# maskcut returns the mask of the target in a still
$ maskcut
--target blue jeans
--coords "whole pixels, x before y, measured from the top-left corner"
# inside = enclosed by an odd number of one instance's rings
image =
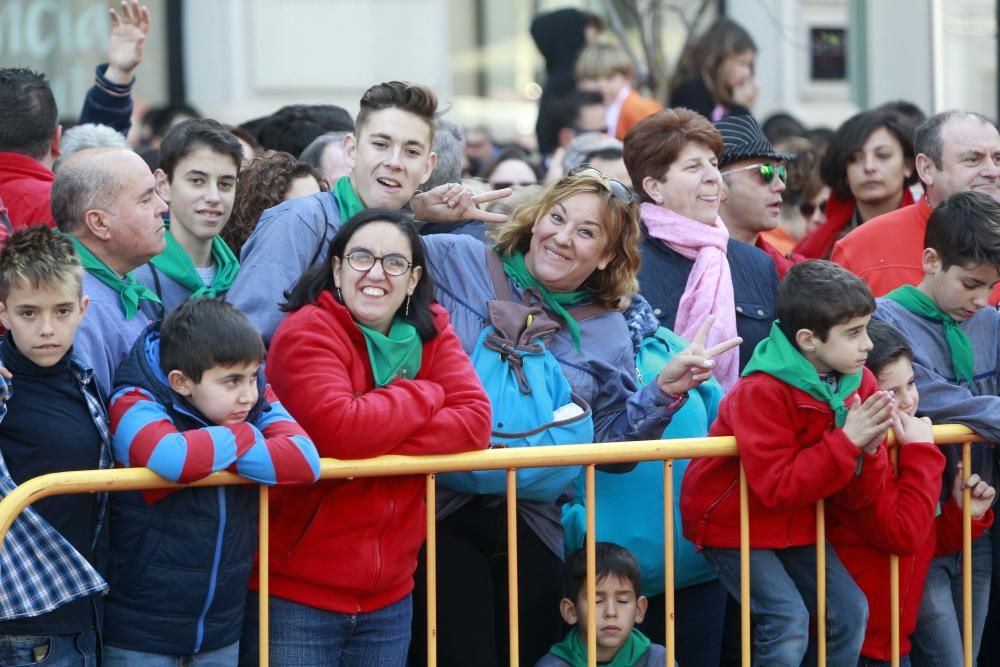
[[[775,550],[750,549],[750,578],[751,610],[756,624],[753,638],[753,665],[800,667],[809,649],[809,618],[816,613],[816,548],[811,546]],[[827,659],[829,665],[855,665],[859,659],[868,617],[867,601],[837,557],[832,547],[826,544],[826,605]],[[740,599],[740,554],[738,549],[706,549],[703,553],[716,570],[720,581],[735,598]]]
[[[95,630],[90,630],[78,634],[56,635],[0,635],[0,664],[4,667],[13,667],[36,664],[45,667],[97,667],[97,642]]]
[[[890,661],[880,661],[862,656],[859,660],[858,667],[890,667],[891,663]],[[899,663],[900,667],[911,667],[910,656],[900,656]]]
[[[918,667],[937,665],[963,665],[962,622],[963,601],[961,565],[962,557],[961,553],[932,559],[920,605],[916,628],[911,637],[913,664]],[[979,652],[989,602],[992,572],[992,536],[987,532],[972,543],[972,596],[973,656],[974,662]]]
[[[234,643],[216,650],[187,655],[171,655],[137,651],[106,645],[104,649],[103,667],[236,667],[238,660],[240,641]]]
[[[721,659],[721,648],[727,592],[717,580],[680,588],[675,590],[675,621],[676,661],[684,667],[718,667]],[[665,595],[650,596],[646,614],[642,623],[635,626],[657,644],[665,645]]]
[[[347,614],[318,609],[272,596],[269,602],[270,630],[270,663],[277,666],[344,667],[405,667],[410,639],[412,616],[412,598],[408,595],[403,599],[384,608],[369,613]],[[258,615],[254,610],[251,622],[244,627],[255,626]],[[246,641],[256,643],[256,635],[250,637],[245,634]],[[251,594],[252,601],[256,603],[256,596]],[[251,606],[248,599],[248,618]]]

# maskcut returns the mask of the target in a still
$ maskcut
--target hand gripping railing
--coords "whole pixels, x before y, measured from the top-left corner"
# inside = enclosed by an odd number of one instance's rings
[[[389,455],[365,460],[322,459],[320,479],[414,475],[426,475],[427,521],[427,631],[428,665],[436,665],[436,556],[435,473],[495,469],[507,469],[508,572],[510,665],[518,667],[516,472],[519,468],[568,465],[585,465],[586,497],[586,531],[588,623],[588,665],[596,667],[595,484],[595,465],[662,460],[664,467],[664,536],[667,666],[675,663],[673,460],[738,455],[734,438],[721,437],[491,450],[450,455],[406,456]],[[143,468],[55,473],[37,477],[22,484],[0,502],[0,545],[15,517],[29,505],[49,496],[79,493],[178,488],[186,485],[174,484]],[[972,667],[972,609],[970,489],[963,489],[963,625],[964,665]],[[822,500],[817,505],[817,625],[818,665],[826,666],[824,508]],[[740,467],[740,513],[741,601],[750,600],[748,491],[745,473]],[[964,426],[947,425],[934,427],[935,442],[940,445],[961,444],[965,475],[971,474],[970,444],[981,439]],[[259,567],[260,635],[260,665],[268,665],[268,558],[261,558]],[[893,556],[890,563],[892,620],[892,666],[899,665],[899,607],[898,558]],[[751,665],[750,606],[744,602],[741,613],[742,665]],[[268,554],[268,488],[260,487],[260,554]],[[216,473],[186,486],[215,486],[253,483],[230,473]]]

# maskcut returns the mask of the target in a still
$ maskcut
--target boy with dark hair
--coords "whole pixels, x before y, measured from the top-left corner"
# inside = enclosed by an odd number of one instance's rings
[[[212,119],[189,119],[175,125],[167,133],[160,146],[160,166],[155,173],[157,193],[169,206],[164,250],[134,272],[136,279],[157,295],[162,303],[162,313],[168,313],[189,298],[224,296],[236,278],[240,262],[219,235],[228,221],[233,209],[236,186],[242,160],[242,149],[238,139],[221,124]]]
[[[15,376],[0,383],[0,496],[12,492],[15,485],[47,473],[112,467],[107,412],[93,380],[93,372],[72,353],[75,335],[89,302],[82,292],[82,268],[71,241],[45,225],[15,232],[0,257],[0,321],[7,330],[0,343],[0,362]],[[0,552],[0,664],[95,665],[103,594],[108,587],[96,570],[107,556],[107,531],[103,531],[107,494],[83,494],[49,498],[35,503],[15,520]]]
[[[664,665],[666,654],[664,647],[652,642],[633,626],[643,620],[648,602],[640,593],[640,573],[637,561],[627,549],[611,542],[597,542],[595,567],[596,583],[595,597],[597,662],[622,667],[658,667]],[[549,653],[536,663],[536,667],[587,667],[589,607],[586,592],[586,550],[581,549],[568,556],[566,566],[566,596],[560,601],[560,611],[566,623],[573,626],[562,642],[553,646]]]
[[[285,293],[308,268],[325,261],[330,240],[343,221],[365,208],[382,207],[400,209],[409,202],[417,219],[427,222],[451,222],[466,221],[505,222],[506,216],[479,210],[475,205],[510,195],[509,189],[470,196],[459,184],[444,184],[421,194],[416,189],[429,178],[437,161],[432,147],[438,99],[428,87],[391,80],[372,86],[363,94],[353,133],[344,138],[347,158],[352,167],[350,174],[331,184],[331,191],[285,202],[265,211],[253,233],[242,248],[243,268],[227,298],[246,313],[268,344],[284,315],[279,308]]]
[[[876,304],[863,281],[828,261],[811,261],[792,267],[777,291],[777,320],[769,336],[758,345],[736,386],[723,398],[709,436],[735,435],[740,457],[695,459],[684,476],[680,503],[684,535],[705,553],[729,593],[740,598],[740,542],[739,477],[742,464],[749,488],[750,549],[750,604],[757,623],[754,634],[754,664],[799,666],[809,646],[809,617],[816,612],[816,502],[827,498],[849,509],[866,505],[880,490],[888,462],[881,449],[894,407],[890,394],[878,391],[874,376],[863,367],[871,344],[865,329]],[[832,665],[854,665],[858,661],[868,613],[864,596],[851,579],[829,544],[823,545],[826,555],[828,661]]]
[[[895,470],[888,468],[882,491],[870,505],[855,511],[843,511],[834,504],[829,515],[828,535],[840,558],[866,596],[870,611],[860,665],[864,667],[888,666],[892,654],[890,588],[890,555],[899,556],[899,628],[901,665],[909,665],[910,635],[915,627],[926,575],[933,556],[954,554],[961,549],[963,487],[969,487],[972,499],[973,537],[977,538],[992,522],[993,516],[989,509],[996,491],[975,474],[963,481],[960,469],[949,489],[947,501],[940,502],[945,457],[934,443],[930,419],[915,417],[919,400],[912,364],[913,351],[900,332],[885,322],[873,319],[867,327],[873,346],[866,365],[876,377],[881,390],[892,392],[896,402],[893,427],[899,445]]]
[[[260,373],[264,350],[260,337],[243,314],[222,300],[201,298],[188,300],[171,312],[160,326],[150,325],[116,375],[117,390],[111,407],[115,459],[129,468],[146,466],[173,482],[189,483],[224,469],[263,484],[315,482],[320,462],[312,441],[278,402]],[[112,500],[111,590],[105,613],[105,665],[178,664],[177,660],[236,665],[247,589],[256,547],[257,491],[255,486],[185,488],[171,492],[119,493]]]
[[[958,423],[966,425],[990,442],[972,445],[972,469],[965,474],[977,473],[985,483],[995,486],[997,478],[993,444],[1000,441],[1000,316],[995,309],[987,307],[992,288],[1000,281],[1000,205],[985,193],[969,191],[954,194],[934,209],[927,223],[922,256],[923,278],[917,286],[906,285],[888,293],[879,303],[875,315],[899,329],[912,345],[914,378],[922,396],[920,412],[937,423]],[[960,555],[936,557],[930,565],[916,629],[912,637],[914,662],[930,664],[961,664],[963,655],[960,629],[962,608]],[[989,531],[973,543],[973,658],[978,652],[983,632],[992,576],[992,545]],[[940,500],[946,502],[961,454],[959,447],[943,447],[946,463]]]

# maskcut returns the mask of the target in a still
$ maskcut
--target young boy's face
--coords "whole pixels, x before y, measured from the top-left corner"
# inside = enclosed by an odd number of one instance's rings
[[[885,364],[877,374],[877,379],[880,390],[888,391],[892,393],[898,409],[911,416],[915,415],[919,401],[919,395],[911,361],[904,356]]]
[[[597,662],[609,662],[628,639],[635,623],[643,621],[648,602],[642,595],[637,598],[634,583],[614,575],[609,575],[597,580],[596,598]],[[575,625],[583,642],[587,643],[588,611],[586,596],[586,591],[584,586],[577,597],[575,604],[565,597],[561,602],[561,613],[567,624]]]
[[[156,170],[157,189],[162,198],[169,204],[170,227],[172,235],[180,241],[187,238],[203,242],[211,240],[220,233],[231,215],[234,202],[238,171],[237,164],[230,155],[219,153],[207,147],[200,147],[180,159],[175,166],[172,179],[168,180],[164,171]]]
[[[825,341],[809,332],[808,340],[799,342],[800,349],[821,375],[833,371],[846,375],[854,374],[864,366],[868,353],[873,347],[866,328],[871,316],[866,315],[852,318],[847,322],[831,327]]]
[[[925,279],[922,284],[925,292],[936,304],[942,310],[955,320],[959,322],[966,320],[988,305],[990,293],[1000,277],[997,267],[987,264],[967,266],[952,265],[946,270],[942,269],[940,260],[932,249],[926,249],[924,253]]]
[[[203,372],[200,382],[195,383],[180,371],[174,370],[170,372],[169,377],[172,388],[183,396],[211,422],[217,425],[231,425],[244,422],[258,398],[257,375],[260,365],[258,361],[227,366],[216,366]]]
[[[9,330],[18,349],[31,361],[40,367],[51,367],[61,360],[73,344],[76,331],[82,320],[88,304],[88,297],[80,295],[78,286],[74,284],[64,285],[41,285],[37,289],[27,286],[11,287],[6,301],[0,302],[0,322]]]

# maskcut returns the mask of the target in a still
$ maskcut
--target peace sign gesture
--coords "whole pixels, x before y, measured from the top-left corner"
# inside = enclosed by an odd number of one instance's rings
[[[714,358],[740,345],[743,339],[735,337],[706,349],[705,342],[715,320],[714,315],[709,315],[702,323],[690,344],[683,350],[672,358],[658,375],[657,382],[662,391],[672,396],[681,396],[710,378],[715,364]]]
[[[490,213],[479,209],[477,205],[508,197],[512,194],[512,190],[508,188],[490,191],[474,195],[459,183],[447,183],[415,196],[410,200],[411,207],[417,220],[425,222],[454,222],[468,220],[482,221],[492,223],[502,223],[507,221],[507,216],[499,213]]]

